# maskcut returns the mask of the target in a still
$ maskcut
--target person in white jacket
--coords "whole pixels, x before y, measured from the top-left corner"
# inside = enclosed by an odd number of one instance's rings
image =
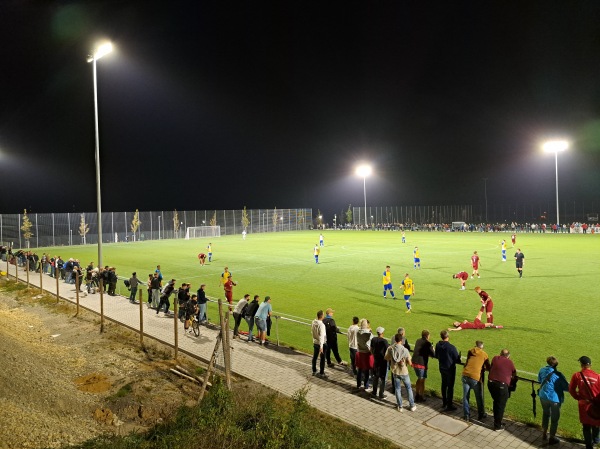
[[[317,318],[312,322],[311,327],[313,342],[313,347],[314,349],[312,361],[312,372],[313,376],[317,376],[323,378],[327,378],[325,371],[325,354],[327,346],[326,333],[326,329],[323,322],[324,314],[322,310],[317,311]],[[317,373],[316,363],[318,358],[320,358],[320,371]]]

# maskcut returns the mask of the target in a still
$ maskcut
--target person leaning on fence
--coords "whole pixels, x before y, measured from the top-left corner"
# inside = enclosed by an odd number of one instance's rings
[[[337,335],[340,331],[335,322],[333,315],[336,312],[331,308],[326,309],[326,315],[323,320],[323,324],[325,325],[327,337],[326,359],[328,367],[332,368],[336,365],[331,361],[331,353],[333,352],[334,357],[338,364],[343,365],[348,365],[342,359],[339,353]]]
[[[189,284],[183,282],[181,286],[178,290],[177,295],[177,299],[179,308],[178,309],[178,319],[183,322],[185,318],[185,306],[190,297],[189,290]]]
[[[258,332],[259,345],[264,346],[266,342],[267,326],[267,318],[271,315],[272,309],[270,296],[266,296],[263,303],[259,307],[254,317]]]
[[[355,316],[352,320],[353,324],[349,327],[347,331],[347,335],[349,350],[352,371],[354,376],[358,375],[357,374],[357,370],[355,360],[357,349],[357,334],[359,329],[358,325],[359,321],[359,318]]]
[[[246,312],[245,319],[248,325],[248,337],[247,342],[254,341],[253,330],[254,330],[255,318],[256,313],[260,305],[259,301],[260,299],[259,295],[254,295],[253,299],[248,305]]]
[[[392,374],[392,382],[394,386],[394,391],[397,403],[397,411],[403,412],[402,404],[401,385],[403,383],[406,389],[409,403],[409,411],[415,411],[416,409],[408,368],[412,362],[410,354],[404,345],[405,341],[404,337],[399,333],[394,336],[394,343],[388,347],[385,358],[390,364],[390,370]]]
[[[205,291],[206,285],[202,283],[197,292],[198,310],[198,319],[199,323],[206,322],[208,321],[207,314],[207,299]]]
[[[569,384],[564,375],[556,369],[558,365],[558,361],[555,356],[550,356],[546,359],[547,365],[539,370],[538,381],[540,384],[538,391],[543,412],[542,417],[542,439],[552,445],[561,442],[556,436],[556,432],[558,427],[558,422],[560,418],[561,406],[564,401],[564,392],[569,390]],[[548,440],[548,424],[550,423],[549,436]]]
[[[442,330],[440,333],[441,340],[435,345],[435,356],[438,360],[439,368],[441,379],[441,384],[443,407],[443,411],[453,411],[457,409],[453,404],[454,390],[456,374],[456,364],[462,362],[459,353],[455,346],[449,342],[449,334],[447,330]]]
[[[373,356],[370,351],[370,345],[372,337],[369,321],[364,318],[360,320],[359,329],[357,335],[357,350],[355,362],[358,372],[356,378],[357,382],[356,387],[359,391],[364,378],[364,387],[365,391],[369,391],[369,376],[370,372],[373,368],[374,362]]]
[[[234,339],[239,338],[239,328],[241,321],[242,317],[245,316],[248,307],[250,295],[246,293],[243,298],[239,300],[236,306],[233,311],[234,322],[233,337]]]
[[[325,371],[325,353],[327,349],[327,342],[326,329],[323,321],[324,315],[322,310],[318,310],[316,317],[311,324],[311,331],[313,343],[312,374],[313,376],[317,376],[323,378],[327,378]],[[317,372],[317,367],[316,363],[318,358],[319,360],[319,372]]]
[[[514,364],[510,358],[510,354],[508,349],[502,349],[499,355],[495,356],[492,360],[488,381],[488,388],[493,400],[494,431],[500,431],[504,430],[504,425],[502,421],[504,415],[506,404],[510,395],[510,387],[515,380],[517,374]]]
[[[415,387],[415,402],[425,402],[425,385],[428,374],[428,362],[430,357],[435,357],[433,345],[430,341],[430,332],[426,329],[422,331],[422,337],[415,342],[412,360],[412,366],[417,376],[417,379]]]
[[[470,394],[470,390],[474,391],[476,400],[479,420],[485,419],[487,416],[484,409],[483,396],[483,391],[481,383],[482,373],[490,368],[489,358],[487,354],[483,349],[484,345],[483,342],[478,340],[475,344],[475,347],[469,350],[462,374],[463,394],[463,417],[466,421],[470,421],[470,408],[469,404]]]
[[[197,295],[192,295],[188,301],[185,304],[183,308],[185,316],[184,326],[184,330],[191,333],[194,331],[191,329],[189,329],[191,322],[192,316],[196,315],[198,312],[197,299]]]
[[[160,301],[160,297],[161,281],[157,272],[154,272],[151,283],[152,291],[152,308],[157,309]]]
[[[136,303],[136,296],[138,288],[138,287],[141,283],[137,277],[137,276],[136,272],[132,272],[132,276],[129,280],[130,288],[130,292],[129,301],[132,303]]]
[[[592,449],[594,445],[600,442],[599,430],[600,428],[600,419],[595,419],[588,414],[588,407],[591,406],[594,399],[598,400],[600,396],[600,375],[591,369],[591,360],[588,356],[583,356],[578,359],[581,366],[581,370],[573,374],[569,386],[569,392],[573,398],[578,401],[579,419],[583,429],[583,433],[586,449]]]

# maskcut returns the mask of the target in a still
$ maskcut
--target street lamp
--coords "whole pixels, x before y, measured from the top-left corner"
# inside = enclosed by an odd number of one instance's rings
[[[371,175],[372,171],[372,167],[370,165],[362,164],[364,165],[359,165],[356,169],[356,173],[359,177],[363,177],[364,196],[365,214],[365,226],[368,226],[367,215],[366,189],[366,177]]]
[[[160,241],[161,235],[161,217],[159,214],[158,219],[158,238]]]
[[[569,148],[569,142],[562,140],[555,140],[553,141],[549,141],[543,144],[543,148],[544,152],[549,153],[554,153],[555,157],[555,170],[556,198],[557,220],[557,227],[560,223],[559,216],[559,208],[558,185],[558,153],[565,151]]]
[[[98,239],[98,266],[103,267],[102,252],[102,227],[101,204],[101,191],[100,187],[101,183],[100,170],[99,141],[98,109],[97,86],[97,78],[96,61],[112,51],[112,43],[105,43],[98,46],[92,54],[88,56],[87,61],[88,63],[93,62],[93,68],[94,101],[95,121],[95,157],[96,179],[97,207],[97,217],[98,221],[97,225]]]

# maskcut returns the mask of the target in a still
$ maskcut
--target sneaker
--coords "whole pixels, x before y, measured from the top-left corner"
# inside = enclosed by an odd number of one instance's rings
[[[506,425],[502,424],[499,426],[494,426],[494,431],[501,432],[499,431],[503,431],[505,430],[505,426]]]
[[[312,371],[312,376],[317,376],[317,372],[315,370],[313,373]]]
[[[458,408],[457,407],[453,405],[450,405],[446,407],[446,411],[456,411]]]
[[[317,378],[318,377],[322,379],[328,379],[328,375],[324,373],[321,373],[317,374]]]
[[[343,366],[348,366],[348,363],[344,361],[342,361],[338,363],[340,364],[338,365]]]
[[[330,368],[334,368],[335,366],[336,365],[332,363],[328,363],[328,367]]]
[[[462,287],[458,290],[465,290],[465,287]]]
[[[409,309],[404,313],[410,314],[411,313],[411,309]]]
[[[383,395],[379,396],[379,399],[383,400],[387,398],[388,396],[388,395],[384,393]]]
[[[416,405],[414,405],[408,409],[412,412],[416,411],[417,408]]]
[[[366,387],[364,391],[368,393],[371,393],[373,391],[372,387]]]
[[[404,410],[403,409],[401,406],[398,406],[397,409],[398,412],[403,413]]]
[[[553,436],[549,438],[548,444],[551,445],[557,444],[561,442],[560,441],[557,437]],[[596,441],[595,444],[597,444]]]

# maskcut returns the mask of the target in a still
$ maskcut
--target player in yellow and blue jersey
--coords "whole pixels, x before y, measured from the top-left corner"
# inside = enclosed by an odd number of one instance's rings
[[[506,257],[506,253],[507,245],[506,247],[506,242],[504,239],[500,241],[501,247],[502,261],[505,262],[506,262],[507,258]]]
[[[386,268],[383,274],[382,283],[383,281],[383,298],[386,299],[387,292],[389,289],[391,296],[391,297],[395,299],[395,295],[393,291],[393,285],[392,287],[391,277],[390,266],[386,266]]]
[[[319,264],[319,259],[320,249],[318,245],[319,244],[315,244],[313,251],[315,260],[315,263]]]
[[[415,287],[414,283],[407,272],[404,279],[402,283],[404,294],[404,298],[406,305],[407,309],[406,313],[411,313],[410,297],[415,294]]]
[[[212,260],[212,243],[209,243],[209,245],[207,247],[208,261],[211,262]]]
[[[413,251],[414,264],[414,268],[416,269],[420,269],[420,253],[418,247],[415,247]]]

